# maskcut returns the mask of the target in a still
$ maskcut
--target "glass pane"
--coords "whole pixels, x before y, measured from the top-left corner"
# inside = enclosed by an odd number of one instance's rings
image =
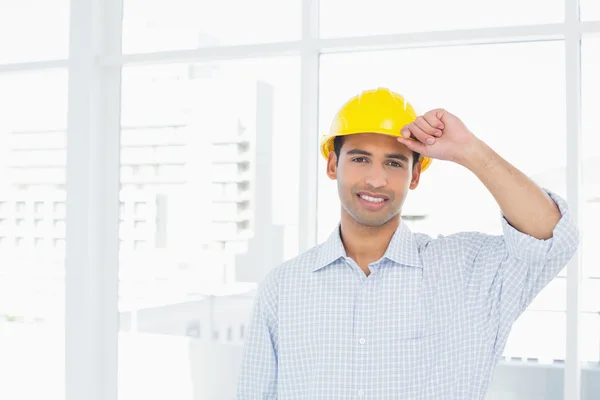
[[[320,93],[320,132],[327,132],[334,114],[347,99],[367,88],[388,87],[405,95],[421,114],[430,109],[442,106],[460,117],[471,130],[505,158],[546,188],[566,196],[565,176],[555,172],[565,168],[565,145],[566,135],[564,71],[564,42],[549,42],[400,50],[327,55],[321,58]],[[493,198],[481,183],[469,171],[451,163],[436,161],[423,175],[418,188],[409,194],[401,213],[413,231],[434,236],[464,231],[478,231],[493,234],[501,233],[500,212]],[[544,290],[518,322],[507,346],[507,356],[540,360],[564,359],[565,345],[565,291],[559,282],[559,278]],[[336,183],[327,179],[325,161],[320,158],[318,192],[318,240],[324,241],[339,222],[340,210]],[[531,115],[544,115],[548,118],[532,118]],[[539,151],[542,141],[544,151]]]
[[[134,53],[186,49],[217,46],[296,40],[300,38],[300,26],[301,4],[299,0],[255,0],[251,1],[239,0],[206,1],[186,0],[172,0],[168,2],[156,0],[124,0],[123,41],[123,53]]]
[[[448,1],[442,0],[409,1],[385,0],[372,0],[368,2],[350,2],[342,0],[320,0],[320,34],[324,37],[356,36],[459,29],[553,23],[561,23],[564,19],[564,0],[515,0],[497,1],[459,0]]]
[[[583,21],[600,20],[600,2],[597,0],[580,0],[580,4],[581,20]]]
[[[581,338],[582,361],[600,363],[600,351],[598,347],[600,343],[600,248],[598,244],[600,240],[600,164],[600,130],[596,121],[600,104],[600,36],[589,36],[583,38],[582,45],[582,132],[583,138],[582,145],[583,169],[582,174],[583,186],[582,191],[583,197],[581,226],[582,236],[582,255],[585,280],[582,289],[582,302],[586,305],[583,308]],[[596,390],[595,397],[600,397],[600,389]]]
[[[297,253],[297,227],[299,156],[299,58],[290,57],[249,61],[235,61],[204,64],[180,64],[127,67],[123,72],[122,139],[120,289],[119,307],[121,316],[119,382],[120,400],[177,398],[183,400],[233,398],[245,324],[249,318],[256,285],[268,270]],[[162,359],[160,363],[146,363],[141,355],[151,353]]]
[[[0,200],[0,376],[2,376],[1,397],[22,400],[37,398],[64,400],[64,247],[56,245],[58,241],[64,242],[64,214],[57,213],[54,204],[65,205],[65,134],[67,111],[67,73],[64,69],[0,75]],[[41,152],[45,157],[36,157]],[[60,220],[61,228],[55,225]]]
[[[0,54],[0,63],[12,63],[66,58],[68,53],[69,15],[69,0],[1,0],[0,5]]]

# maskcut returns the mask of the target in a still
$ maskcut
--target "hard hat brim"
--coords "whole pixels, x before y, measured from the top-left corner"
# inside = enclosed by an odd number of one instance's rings
[[[393,137],[403,137],[400,132],[396,133],[387,132],[379,131],[373,132],[346,132],[335,135],[325,135],[321,142],[320,149],[321,154],[325,160],[328,160],[330,154],[334,149],[334,141],[335,137],[352,135],[356,134],[373,133],[385,135]],[[421,169],[421,173],[428,169],[432,162],[431,158],[420,155]],[[413,137],[409,139],[414,140]]]

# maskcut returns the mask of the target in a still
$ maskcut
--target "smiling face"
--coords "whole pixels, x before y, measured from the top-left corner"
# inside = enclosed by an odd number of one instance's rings
[[[342,213],[346,214],[359,224],[370,227],[379,227],[393,221],[398,221],[399,215],[409,190],[415,189],[418,185],[420,174],[420,163],[416,163],[413,168],[412,152],[393,137],[379,134],[365,133],[345,136],[338,160],[334,152],[330,152],[327,168],[327,173],[330,178],[337,180],[339,196],[342,206]]]

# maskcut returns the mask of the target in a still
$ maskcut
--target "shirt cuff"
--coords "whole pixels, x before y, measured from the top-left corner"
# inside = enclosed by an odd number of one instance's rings
[[[545,239],[538,239],[520,231],[513,227],[508,221],[504,215],[502,215],[502,227],[505,241],[509,255],[525,261],[534,262],[543,262],[565,251],[571,251],[578,246],[578,230],[571,217],[566,201],[556,194],[546,189],[543,189],[552,199],[557,205],[561,213],[561,217],[552,232],[552,237]]]

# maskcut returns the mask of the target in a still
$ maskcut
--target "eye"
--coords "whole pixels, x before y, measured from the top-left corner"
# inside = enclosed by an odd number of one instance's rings
[[[362,163],[367,162],[367,159],[364,157],[357,157],[352,159],[353,162]]]
[[[392,161],[388,163],[391,166],[397,168],[402,168],[403,166],[404,165],[400,163],[395,161]]]

